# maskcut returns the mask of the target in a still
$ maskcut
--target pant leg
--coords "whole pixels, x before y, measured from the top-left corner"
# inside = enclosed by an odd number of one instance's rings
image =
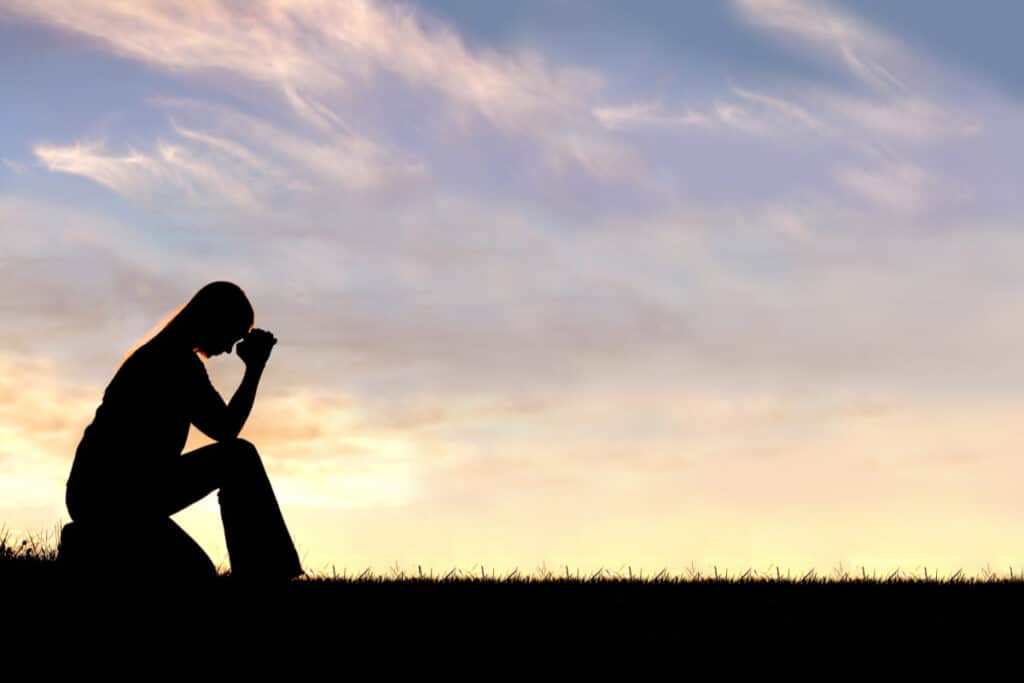
[[[97,581],[111,581],[116,585],[126,586],[154,581],[175,584],[194,581],[204,581],[216,577],[216,568],[204,550],[179,526],[167,515],[140,503],[139,499],[125,494],[123,485],[120,490],[75,485],[67,488],[66,503],[74,521],[62,529],[58,558],[61,566],[74,576]],[[111,552],[115,545],[119,552]],[[150,493],[149,500],[156,498]]]
[[[242,578],[267,580],[288,579],[304,574],[300,561],[258,452],[251,443],[242,438],[214,444],[183,454],[168,468],[160,483],[159,501],[167,515],[173,514],[217,489],[223,526],[233,575]]]
[[[145,538],[139,547],[139,553],[147,568],[139,576],[147,578],[151,577],[174,582],[185,580],[204,580],[216,577],[217,571],[212,561],[199,544],[183,529],[168,517],[156,519],[144,526]]]

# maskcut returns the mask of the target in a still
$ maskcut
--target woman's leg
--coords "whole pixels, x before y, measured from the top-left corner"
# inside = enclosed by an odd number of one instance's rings
[[[289,579],[303,574],[301,564],[256,447],[242,438],[209,445],[181,455],[167,470],[160,484],[160,503],[168,516],[194,503],[217,489],[226,542],[234,575],[244,578]]]
[[[129,484],[110,476],[103,487],[98,482],[84,489],[80,480],[66,490],[66,504],[74,522],[62,527],[58,560],[75,575],[98,580],[110,580],[119,585],[133,582],[206,580],[216,576],[216,568],[204,550],[179,526],[158,508],[153,506],[154,492],[135,479]],[[111,551],[111,545],[119,545],[129,552],[124,557]],[[128,561],[138,566],[137,570],[128,570]]]
[[[138,545],[138,551],[148,567],[141,572],[142,577],[154,577],[175,582],[185,579],[204,580],[216,577],[217,571],[212,561],[199,544],[183,529],[168,517],[148,523],[142,530],[145,536]]]

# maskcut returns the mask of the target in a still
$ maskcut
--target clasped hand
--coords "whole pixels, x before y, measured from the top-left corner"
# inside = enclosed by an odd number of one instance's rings
[[[254,328],[235,346],[236,354],[248,366],[252,365],[261,366],[266,364],[273,346],[277,343],[277,339],[270,331]]]

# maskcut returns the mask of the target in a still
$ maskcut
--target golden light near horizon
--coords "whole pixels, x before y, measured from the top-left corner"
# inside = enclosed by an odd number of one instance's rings
[[[0,525],[29,534],[67,521],[63,492],[74,450],[120,363],[208,281],[236,281],[252,300],[257,325],[279,337],[242,436],[257,445],[305,563],[314,569],[467,568],[671,571],[867,571],[1005,572],[1023,564],[1017,536],[1024,514],[1017,493],[1024,385],[1020,214],[1020,162],[1010,150],[1021,134],[1021,71],[989,50],[1007,35],[974,9],[895,9],[843,0],[735,0],[699,7],[653,0],[626,10],[612,3],[561,3],[542,8],[378,0],[188,5],[0,1],[0,70],[7,95],[0,133],[0,214],[6,287],[0,307]],[[215,495],[175,516],[218,563],[228,561]],[[229,400],[242,377],[242,362],[229,354],[202,360],[221,396]],[[992,35],[986,47],[961,28],[984,25]],[[193,427],[186,451],[211,442]]]

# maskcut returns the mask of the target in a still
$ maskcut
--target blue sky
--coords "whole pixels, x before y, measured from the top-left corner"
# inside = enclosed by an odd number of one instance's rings
[[[1021,387],[1019,297],[1022,76],[1012,32],[1023,11],[1010,2],[830,2],[775,0],[689,3],[539,2],[297,2],[119,5],[8,0],[0,5],[0,218],[5,234],[2,349],[8,385],[0,388],[4,514],[16,528],[56,524],[72,451],[120,357],[152,326],[209,280],[231,279],[250,293],[258,321],[280,339],[246,433],[263,453],[313,562],[530,565],[767,565],[944,563],[967,568],[1014,561],[1013,526],[1023,513],[1012,489]],[[215,555],[221,547],[212,498],[182,517]],[[236,359],[211,359],[207,367],[227,398],[241,374]]]

